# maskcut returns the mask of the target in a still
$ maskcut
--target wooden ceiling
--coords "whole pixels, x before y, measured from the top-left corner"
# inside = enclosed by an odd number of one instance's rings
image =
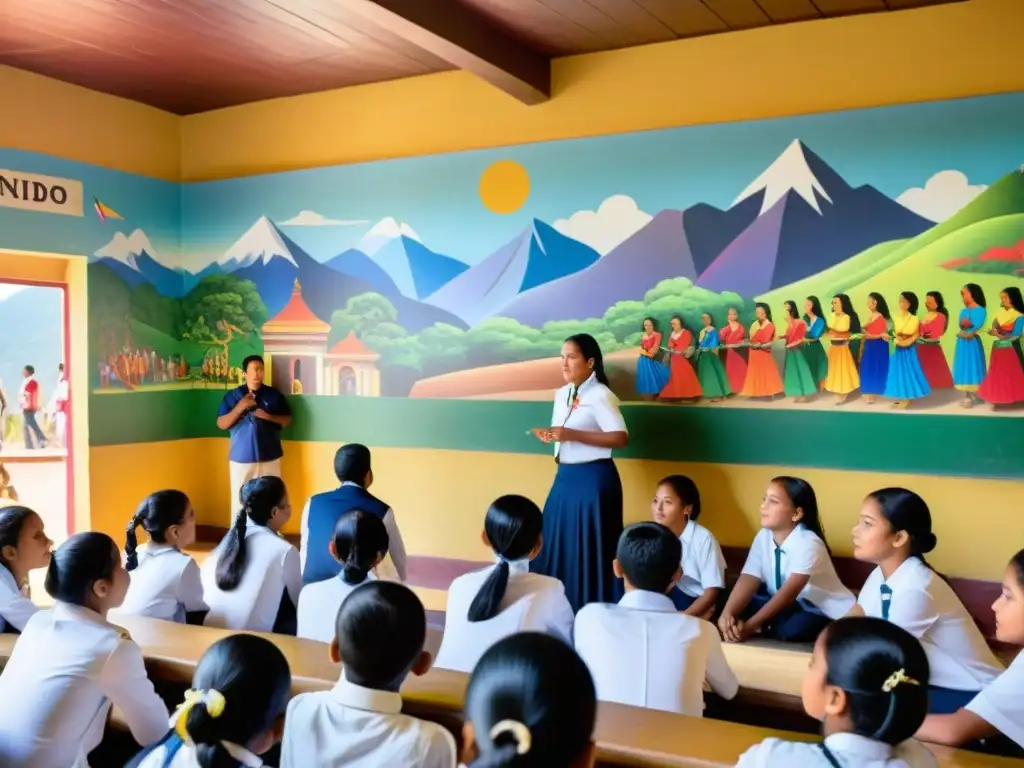
[[[889,11],[956,0],[0,0],[0,63],[142,102],[178,114],[189,114],[243,103],[462,68],[478,75],[528,104],[542,102],[550,94],[550,58],[838,15]]]

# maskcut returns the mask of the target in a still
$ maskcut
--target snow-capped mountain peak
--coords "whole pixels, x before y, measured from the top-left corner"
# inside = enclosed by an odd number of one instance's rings
[[[260,261],[265,265],[275,258],[282,258],[298,267],[289,248],[285,243],[279,230],[266,216],[261,216],[225,253],[217,264],[231,268],[238,268],[252,265]]]
[[[94,256],[98,258],[108,258],[123,263],[138,272],[137,257],[145,253],[156,261],[156,252],[144,231],[136,228],[129,236],[121,232],[117,232],[110,241],[95,252]]]
[[[791,190],[800,195],[816,212],[821,213],[816,194],[832,203],[831,197],[810,167],[805,152],[805,146],[796,138],[775,161],[759,176],[734,200],[733,205],[763,190],[764,198],[760,211],[762,215]]]
[[[356,247],[364,253],[370,256],[374,255],[390,242],[400,236],[404,236],[421,243],[419,236],[406,222],[400,222],[393,217],[385,217],[379,221],[364,234]]]

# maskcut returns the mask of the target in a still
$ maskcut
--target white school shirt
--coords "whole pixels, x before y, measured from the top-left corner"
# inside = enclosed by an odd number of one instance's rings
[[[836,733],[824,739],[824,743],[843,768],[935,768],[939,765],[931,752],[922,744],[913,740],[908,740],[894,747],[886,743],[851,733]],[[818,744],[787,741],[776,738],[769,738],[759,744],[752,747],[742,754],[735,768],[832,768]]]
[[[1024,652],[1021,652],[1007,669],[994,681],[973,698],[966,708],[984,720],[1014,742],[1024,748]]]
[[[6,768],[88,768],[87,755],[100,744],[112,704],[122,711],[135,740],[143,746],[158,742],[168,731],[169,712],[148,678],[140,649],[124,631],[89,609],[58,602],[50,609],[39,611],[26,625],[0,678],[0,764]]]
[[[159,746],[151,752],[138,764],[137,768],[201,768],[195,746],[186,744],[179,748],[169,763],[165,763],[168,747],[164,745]],[[246,768],[265,768],[261,758],[235,743],[221,741],[221,744],[231,757],[242,766]]]
[[[342,603],[347,596],[358,587],[376,579],[370,572],[364,581],[357,584],[350,584],[344,581],[340,575],[318,582],[305,585],[301,591],[297,611],[297,636],[326,643],[332,642],[336,635],[336,619]]]
[[[389,507],[382,521],[388,534],[388,552],[383,562],[377,567],[377,575],[384,579],[405,583],[407,579],[407,556],[404,544],[393,509]],[[301,516],[300,553],[300,569],[304,571],[307,554],[309,534],[308,527],[308,520],[311,500],[307,500]],[[342,485],[360,485],[349,481],[345,481]]]
[[[138,547],[138,566],[130,573],[131,581],[123,604],[109,615],[115,622],[118,616],[137,615],[181,623],[185,622],[187,612],[207,611],[209,607],[204,600],[200,569],[192,557],[170,545],[149,542]]]
[[[292,699],[287,709],[281,752],[281,768],[309,768],[313,766],[344,766],[348,768],[375,768],[407,766],[411,768],[455,768],[457,755],[454,737],[440,725],[401,714],[402,700],[399,693],[364,688],[349,682],[343,676],[331,691],[301,694]]]
[[[1003,669],[968,612],[948,584],[916,556],[904,561],[886,582],[879,567],[872,571],[859,594],[858,602],[867,616],[883,618],[881,588],[884,583],[891,589],[888,620],[916,637],[926,652],[930,668],[929,685],[963,691],[979,691],[996,679]]]
[[[246,568],[236,589],[227,593],[216,585],[216,569],[223,546],[223,541],[205,561],[200,570],[205,602],[211,607],[203,625],[236,630],[245,630],[269,632],[273,630],[284,591],[297,607],[302,584],[298,552],[289,542],[268,528],[248,520],[245,537],[247,552]]]
[[[685,594],[698,599],[709,588],[725,588],[725,578],[726,562],[719,544],[714,536],[708,529],[694,521],[688,521],[679,539],[682,545],[682,558],[681,563],[682,577],[676,586]]]
[[[571,645],[574,613],[565,595],[564,585],[558,579],[529,571],[529,559],[509,561],[509,579],[497,614],[487,621],[473,622],[468,621],[469,607],[496,565],[458,577],[450,585],[447,598],[444,632],[434,667],[470,673],[486,650],[499,640],[518,632],[535,631],[552,635]]]
[[[574,633],[576,650],[592,672],[599,700],[702,717],[704,707],[703,686],[706,679],[714,692],[726,699],[732,699],[740,686],[725,657],[717,629],[705,620],[678,612],[670,598],[654,592],[634,590],[625,594],[618,604],[591,603],[581,609],[576,618]]]
[[[619,407],[619,401],[615,394],[592,374],[580,387],[578,393],[579,402],[577,408],[572,409],[571,384],[567,384],[558,390],[555,395],[551,426],[586,431],[615,432],[627,432],[627,428]],[[554,444],[554,452],[561,463],[572,464],[584,463],[611,457],[612,449],[592,446],[574,441]]]
[[[22,595],[19,587],[12,573],[5,567],[0,564],[0,633],[10,627],[20,632],[23,631],[28,621],[39,609],[30,599]]]
[[[835,619],[845,616],[857,602],[854,596],[840,581],[824,543],[817,535],[799,523],[782,544],[781,568],[782,584],[793,574],[809,575],[809,581],[798,596],[798,603],[807,610]],[[750,575],[762,581],[773,596],[778,590],[775,581],[775,544],[770,529],[762,528],[754,538],[741,574]]]

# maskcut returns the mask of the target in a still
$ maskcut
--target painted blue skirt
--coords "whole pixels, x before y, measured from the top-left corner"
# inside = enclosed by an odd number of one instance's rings
[[[984,348],[979,338],[967,339],[957,337],[954,350],[953,371],[954,387],[970,391],[976,390],[984,380],[987,368]]]
[[[883,395],[887,384],[890,365],[890,359],[889,342],[883,339],[868,339],[863,341],[863,351],[859,368],[861,393],[865,395]]]
[[[668,382],[670,374],[669,367],[651,358],[644,356],[640,356],[637,363],[636,376],[636,391],[642,395],[655,395],[661,392]]]
[[[900,400],[907,400],[923,398],[932,392],[919,360],[916,345],[908,347],[896,347],[891,360],[888,378],[884,393],[885,397]]]
[[[543,535],[541,552],[530,564],[530,571],[554,577],[562,581],[569,602],[575,611],[592,602],[615,602],[615,581],[612,567],[619,537],[623,529],[623,502],[621,481],[614,462],[609,458],[595,461],[577,464],[560,463],[543,509]]]

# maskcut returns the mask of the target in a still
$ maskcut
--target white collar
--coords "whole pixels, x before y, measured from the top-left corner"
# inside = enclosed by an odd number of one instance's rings
[[[177,548],[172,545],[165,543],[156,543],[151,541],[147,542],[145,552],[147,557],[154,557],[171,552],[180,552]]]
[[[495,560],[495,564],[498,564],[504,560],[509,566],[510,574],[523,574],[529,572],[530,559],[528,557],[515,560],[505,560],[500,555],[496,555]]]
[[[366,490],[362,485],[356,482],[352,481],[343,481],[340,487],[353,486],[361,489]]]
[[[856,757],[866,761],[881,761],[889,759],[892,755],[893,747],[887,743],[856,734],[850,733],[835,733],[824,739],[824,744],[832,750],[842,754]]]
[[[54,618],[58,621],[64,620],[81,621],[90,623],[117,631],[122,631],[118,627],[110,622],[104,617],[98,613],[86,607],[60,601],[55,601],[52,610]]]
[[[691,519],[688,520],[682,534],[678,537],[682,543],[687,544],[691,542],[695,533],[694,529],[698,524]]]
[[[279,538],[279,533],[275,532],[267,526],[261,525],[256,523],[250,519],[246,519],[246,538],[253,535],[268,534]]]
[[[20,593],[20,587],[17,582],[17,581],[11,572],[7,567],[0,565],[0,582],[7,586],[15,593]]]
[[[644,590],[635,589],[625,593],[617,605],[631,609],[658,612],[675,613],[677,610],[672,600],[666,595]]]
[[[381,714],[396,715],[402,711],[402,699],[400,694],[388,691],[366,688],[347,681],[343,673],[335,687],[331,690],[330,695],[341,704],[347,707]]]

